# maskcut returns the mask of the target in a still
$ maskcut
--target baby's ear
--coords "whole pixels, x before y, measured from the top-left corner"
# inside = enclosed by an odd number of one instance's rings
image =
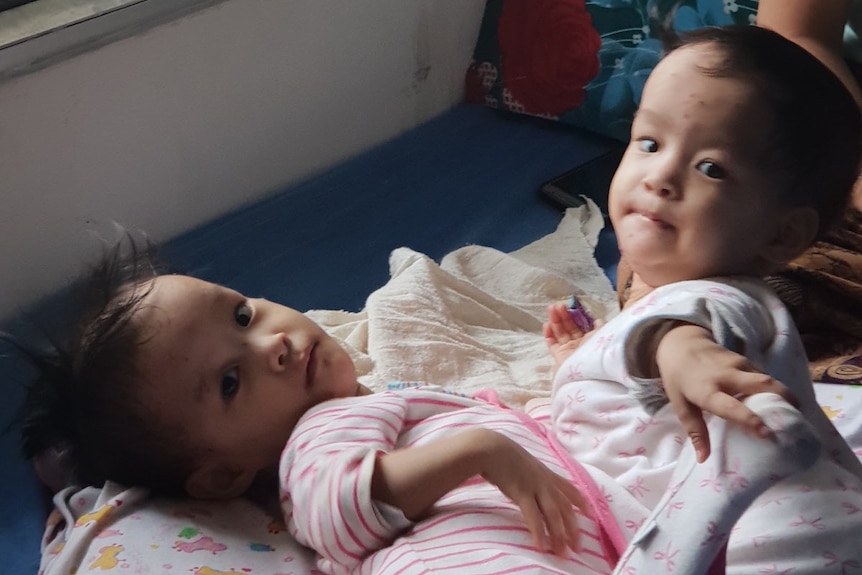
[[[197,499],[228,499],[240,496],[248,490],[254,479],[255,473],[249,470],[237,470],[221,465],[209,465],[196,470],[186,479],[185,490],[188,495]]]
[[[816,210],[810,207],[794,207],[784,210],[776,216],[778,220],[774,238],[766,247],[763,254],[764,258],[776,267],[780,267],[794,259],[803,253],[814,243],[819,227],[819,216]]]

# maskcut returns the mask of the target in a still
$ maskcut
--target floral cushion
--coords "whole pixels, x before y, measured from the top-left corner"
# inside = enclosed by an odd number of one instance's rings
[[[155,573],[185,575],[307,575],[314,572],[314,553],[297,543],[288,533],[278,510],[273,514],[245,499],[224,501],[174,500],[149,497],[145,489],[128,488],[109,482],[102,488],[65,489],[54,496],[55,508],[48,520],[42,544],[40,575],[62,575],[111,572],[117,574]]]
[[[478,40],[466,79],[466,98],[468,102],[568,122],[623,141],[628,140],[630,127],[645,81],[662,55],[662,35],[669,30],[680,32],[713,25],[754,24],[758,0],[559,0],[488,0]]]

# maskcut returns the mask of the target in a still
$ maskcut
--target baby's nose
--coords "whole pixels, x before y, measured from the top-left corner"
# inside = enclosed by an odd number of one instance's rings
[[[290,359],[290,342],[285,333],[277,333],[265,337],[261,345],[265,360],[272,371],[282,371],[288,367]]]
[[[659,160],[658,159],[652,164],[652,169],[644,178],[644,185],[650,192],[665,199],[678,199],[680,195],[679,168],[678,161],[673,157],[669,155]]]

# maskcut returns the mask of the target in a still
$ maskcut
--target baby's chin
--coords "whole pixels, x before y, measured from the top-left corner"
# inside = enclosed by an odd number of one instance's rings
[[[684,281],[699,279],[703,279],[704,276],[686,269],[681,269],[674,266],[645,266],[632,266],[632,270],[637,278],[639,278],[642,289],[655,289],[673,283]]]

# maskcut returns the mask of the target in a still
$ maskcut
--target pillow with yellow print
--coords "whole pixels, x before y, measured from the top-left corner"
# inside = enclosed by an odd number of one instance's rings
[[[246,498],[223,501],[175,500],[148,497],[146,489],[126,488],[109,482],[103,488],[65,489],[54,496],[55,508],[48,520],[42,544],[40,575],[64,575],[92,573],[152,573],[186,575],[304,575],[314,572],[314,553],[294,541],[286,530],[279,513],[269,514]]]
[[[862,460],[862,385],[854,384],[840,384],[815,382],[814,387],[818,403],[841,435],[847,442],[857,456]]]
[[[473,57],[466,76],[466,98],[467,102],[571,123],[623,141],[628,140],[632,118],[639,102],[644,83],[662,55],[662,38],[669,30],[677,33],[707,26],[754,24],[758,0],[488,0]]]

